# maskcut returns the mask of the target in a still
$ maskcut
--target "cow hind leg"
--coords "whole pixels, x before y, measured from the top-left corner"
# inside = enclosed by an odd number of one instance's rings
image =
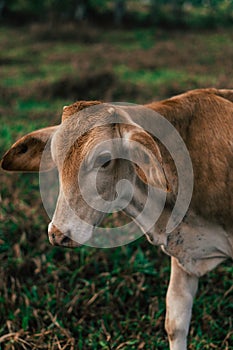
[[[176,259],[172,257],[171,262],[171,276],[166,299],[166,316],[165,327],[168,335],[170,350],[186,350],[187,346],[187,337],[192,311],[193,299],[196,293],[198,285],[198,277],[187,274],[179,265]]]

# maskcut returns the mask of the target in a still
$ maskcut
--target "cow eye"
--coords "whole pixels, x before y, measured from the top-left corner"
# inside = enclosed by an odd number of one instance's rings
[[[108,167],[110,164],[112,159],[111,154],[110,152],[106,152],[101,154],[96,158],[94,165],[94,168],[100,168],[98,167],[104,168]]]

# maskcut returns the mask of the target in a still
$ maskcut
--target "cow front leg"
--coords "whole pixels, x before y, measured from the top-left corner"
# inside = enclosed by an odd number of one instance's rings
[[[193,299],[197,290],[198,284],[198,277],[187,274],[179,265],[175,258],[171,258],[171,276],[166,299],[166,317],[165,326],[168,336],[169,340],[170,350],[186,350],[187,346],[187,337],[192,311]]]

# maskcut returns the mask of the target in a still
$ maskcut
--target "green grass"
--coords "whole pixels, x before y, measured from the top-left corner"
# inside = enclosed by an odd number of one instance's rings
[[[122,50],[122,49],[127,50],[134,51],[138,49],[142,49],[146,51],[146,50],[150,49],[154,46],[155,42],[156,35],[156,31],[151,29],[136,29],[134,30],[126,30],[118,31],[120,30],[104,33],[102,36],[102,41],[104,42],[111,43],[109,42],[114,43],[114,46]]]
[[[144,70],[133,70],[123,65],[119,65],[114,68],[114,70],[119,77],[126,82],[131,82],[136,85],[144,87],[149,86],[153,90],[155,94],[159,93],[161,86],[165,86],[171,84],[169,83],[179,81],[179,86],[185,88],[191,80],[196,87],[197,85],[201,86],[206,84],[206,81],[208,81],[210,86],[215,86],[217,82],[217,77],[210,75],[201,76],[197,76],[184,70],[174,70],[168,69],[150,70],[152,69]]]
[[[143,237],[129,245],[112,249],[97,249],[86,247],[70,250],[50,246],[47,237],[47,225],[49,221],[40,199],[37,174],[1,174],[0,225],[0,349],[75,349],[154,350],[167,349],[166,335],[164,330],[165,296],[169,278],[169,258],[158,249],[150,245]],[[217,87],[231,87],[233,47],[231,30],[201,33],[165,32],[150,29],[101,31],[100,29],[86,28],[82,35],[74,28],[73,40],[61,39],[66,29],[61,27],[54,39],[46,26],[32,28],[0,28],[1,51],[0,114],[0,149],[2,155],[18,137],[36,129],[59,123],[62,107],[79,99],[94,99],[127,101],[142,103],[154,99],[164,98],[189,89],[213,85]],[[189,339],[189,349],[217,349],[226,350],[233,349],[232,317],[233,309],[232,283],[233,277],[232,263],[228,261],[201,279],[198,294],[195,301]],[[84,33],[90,40],[86,42],[83,38]]]

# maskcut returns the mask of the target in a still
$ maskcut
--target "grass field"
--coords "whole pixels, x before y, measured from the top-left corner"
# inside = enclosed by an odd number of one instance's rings
[[[0,350],[29,349],[69,350],[100,349],[128,350],[137,349],[158,350],[167,348],[167,341],[164,329],[165,305],[165,296],[169,278],[169,259],[157,248],[150,245],[144,237],[129,245],[112,249],[98,249],[83,247],[72,250],[50,246],[46,233],[49,220],[41,203],[38,184],[38,174],[8,174],[0,173],[0,218]],[[233,32],[229,30],[210,32],[167,32],[155,29],[115,30],[70,26],[61,26],[55,31],[47,25],[16,28],[0,27],[1,52],[0,57],[0,150],[2,155],[17,138],[37,128],[59,123],[62,107],[79,99],[113,101],[124,101],[141,103],[164,98],[189,89],[212,86],[232,89]],[[232,262],[228,261],[200,280],[200,287],[195,301],[189,339],[189,349],[195,350],[210,349],[228,350],[233,349],[233,273]]]

